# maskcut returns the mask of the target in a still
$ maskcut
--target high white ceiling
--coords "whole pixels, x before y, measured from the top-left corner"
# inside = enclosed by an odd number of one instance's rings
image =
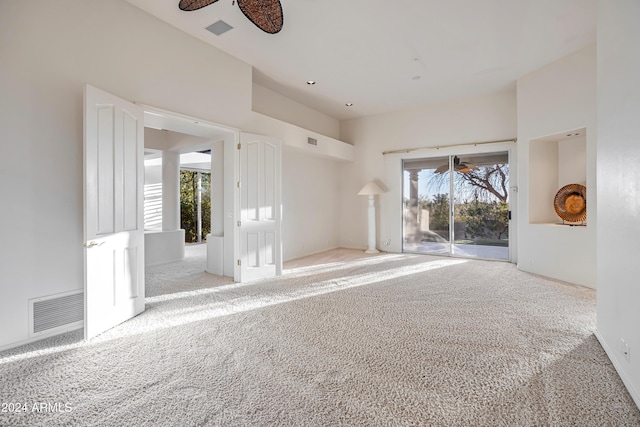
[[[284,17],[283,30],[273,35],[265,33],[251,23],[232,0],[220,0],[197,11],[185,12],[178,9],[179,0],[126,0],[160,19],[252,65],[255,82],[340,120],[426,105],[513,88],[516,79],[596,41],[596,0],[281,0]],[[205,28],[221,19],[235,28],[219,36],[209,33]],[[313,87],[307,84],[308,79],[317,81]]]

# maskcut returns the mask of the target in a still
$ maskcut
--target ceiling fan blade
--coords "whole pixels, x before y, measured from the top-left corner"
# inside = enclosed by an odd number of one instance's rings
[[[479,170],[479,168],[473,164],[468,162],[462,162],[461,161],[460,166],[462,166],[465,168],[475,170]]]
[[[219,0],[180,0],[179,4],[179,8],[184,11],[194,11],[214,3]]]
[[[447,164],[446,164],[439,166],[435,171],[435,173],[437,173],[441,174],[445,172],[449,169],[449,165]]]
[[[283,28],[283,13],[281,4],[279,0],[237,0],[240,9],[246,17],[260,29],[270,34],[278,33]]]

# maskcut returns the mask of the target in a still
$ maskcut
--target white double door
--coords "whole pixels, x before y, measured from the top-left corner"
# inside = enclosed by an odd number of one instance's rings
[[[145,307],[143,190],[144,180],[144,111],[137,105],[91,86],[85,87],[84,134],[84,180],[85,338],[89,339],[143,312]],[[230,178],[237,177],[238,183],[233,203],[237,226],[233,234],[234,254],[238,261],[234,276],[238,282],[281,275],[282,267],[281,224],[281,142],[273,138],[241,132],[236,168]]]
[[[245,281],[281,275],[282,267],[281,220],[282,211],[281,204],[281,142],[275,138],[245,133],[240,134],[239,156],[239,181],[238,190],[240,205],[238,228],[239,242],[238,248],[240,252],[238,281]]]
[[[142,312],[145,308],[144,265],[143,187],[144,181],[143,151],[144,147],[144,115],[140,107],[91,86],[86,85],[85,92],[84,132],[84,203],[85,303],[85,338],[89,339]]]

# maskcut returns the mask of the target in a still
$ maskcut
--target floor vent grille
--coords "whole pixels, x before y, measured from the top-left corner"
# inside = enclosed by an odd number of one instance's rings
[[[29,300],[30,316],[30,335],[35,336],[55,333],[78,328],[83,326],[84,314],[84,293],[76,291],[74,292],[60,294]]]

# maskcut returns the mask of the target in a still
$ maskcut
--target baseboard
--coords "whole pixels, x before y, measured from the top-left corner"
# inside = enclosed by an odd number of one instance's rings
[[[48,338],[55,336],[61,335],[69,332],[81,329],[85,326],[83,325],[81,326],[71,327],[60,330],[53,332],[48,333],[44,333],[41,335],[27,339],[0,346],[0,352],[23,346],[29,344]]]
[[[402,250],[393,250],[392,251],[391,246],[385,246],[379,247],[379,246],[375,248],[381,253],[388,253],[399,254],[403,253]],[[367,250],[367,246],[357,246],[341,245],[336,248],[344,249],[365,251]]]
[[[366,246],[354,246],[340,245],[335,248],[337,249],[343,249],[356,250],[360,250],[364,252],[367,248]],[[381,252],[383,252],[382,250]]]
[[[637,390],[636,390],[617,359],[614,356],[615,353],[612,351],[604,339],[597,330],[594,333],[594,334],[607,355],[631,396],[637,406],[640,410],[640,395]]]
[[[318,254],[332,250],[341,248],[343,247],[337,246],[332,246],[334,247],[329,247],[327,248],[309,252],[305,252],[300,254],[296,254],[291,257],[284,259],[284,263],[285,262],[301,258]]]

